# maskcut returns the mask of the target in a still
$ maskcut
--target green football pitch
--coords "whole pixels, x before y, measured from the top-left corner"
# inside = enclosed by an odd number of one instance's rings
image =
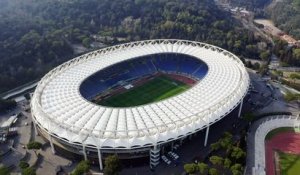
[[[165,76],[160,76],[158,77],[153,78],[155,79],[150,80],[141,86],[135,87],[123,93],[112,96],[106,99],[99,102],[98,104],[105,106],[118,107],[125,107],[136,106],[159,101],[175,95],[184,91],[191,87],[183,83]]]
[[[299,155],[295,155],[286,153],[279,152],[279,156],[280,172],[281,175],[299,175],[300,173],[300,157]]]

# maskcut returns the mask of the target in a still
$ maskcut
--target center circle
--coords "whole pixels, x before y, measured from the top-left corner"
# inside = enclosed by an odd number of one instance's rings
[[[208,70],[207,64],[198,58],[189,55],[176,53],[160,53],[158,54],[154,54],[137,57],[120,62],[102,69],[85,79],[80,86],[79,91],[82,96],[89,101],[102,106],[119,108],[122,107],[131,107],[138,106],[160,101],[179,94],[189,89],[200,81],[207,74]]]

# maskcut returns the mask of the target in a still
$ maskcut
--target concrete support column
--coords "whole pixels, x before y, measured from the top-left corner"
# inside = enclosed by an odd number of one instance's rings
[[[238,116],[239,119],[241,116],[242,108],[243,104],[243,100],[242,98],[240,105]]]
[[[150,150],[150,168],[152,169],[156,167],[160,162],[160,147],[159,149],[157,145],[153,145],[155,146]]]
[[[183,138],[181,138],[180,141],[180,146],[182,146],[183,140]]]
[[[48,135],[51,148],[52,153],[55,154],[56,153],[55,150],[52,138],[52,136],[50,134]]]
[[[209,124],[206,130],[205,140],[204,145],[206,147],[209,133]]]
[[[98,150],[98,156],[100,171],[104,170],[103,169],[102,158],[100,148],[96,149]]]
[[[37,137],[39,135],[36,124],[33,120],[32,124],[33,123],[35,134]]]
[[[84,160],[87,160],[87,156],[86,152],[85,145],[82,146],[82,151],[84,156]]]

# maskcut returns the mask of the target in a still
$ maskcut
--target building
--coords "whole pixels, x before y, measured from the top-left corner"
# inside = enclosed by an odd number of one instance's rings
[[[0,124],[0,143],[5,142],[6,142],[7,138],[7,137],[12,135],[17,134],[16,128],[12,128],[12,125],[16,123],[18,119],[18,115],[13,115],[11,116],[6,120],[1,123]]]
[[[224,117],[233,110],[239,106],[239,116],[240,116],[244,96],[246,95],[249,85],[249,76],[243,64],[238,57],[227,51],[215,46],[203,43],[191,41],[171,40],[149,40],[128,43],[102,49],[77,57],[57,67],[44,76],[37,86],[31,101],[31,107],[34,124],[36,131],[50,141],[51,148],[54,153],[56,148],[61,148],[73,154],[81,155],[86,159],[98,160],[100,168],[103,169],[102,158],[110,154],[117,154],[122,159],[133,159],[139,157],[150,157],[150,167],[154,167],[160,163],[160,155],[165,146],[171,146],[175,143],[180,143],[189,136],[201,130],[206,130],[205,143],[206,146],[210,126]],[[183,81],[190,82],[191,87],[185,91],[169,98],[159,101],[130,106],[120,106],[98,105],[92,100],[107,99],[112,93],[118,93],[131,85],[136,86],[136,82],[147,81],[159,74],[175,77]]]
[[[9,130],[9,129],[12,125],[13,124],[17,121],[18,117],[18,115],[13,115],[11,116],[6,120],[2,123],[1,122],[0,129],[0,134],[7,134]]]

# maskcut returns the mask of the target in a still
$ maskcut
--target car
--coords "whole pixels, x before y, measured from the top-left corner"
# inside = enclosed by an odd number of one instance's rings
[[[163,155],[162,157],[161,155],[161,158],[166,164],[170,165],[171,163],[171,162],[167,157]]]
[[[177,150],[179,147],[178,143],[177,145],[176,143],[173,147],[174,150]]]
[[[168,155],[173,159],[176,160],[180,157],[175,153],[170,151],[169,153],[168,151]]]

